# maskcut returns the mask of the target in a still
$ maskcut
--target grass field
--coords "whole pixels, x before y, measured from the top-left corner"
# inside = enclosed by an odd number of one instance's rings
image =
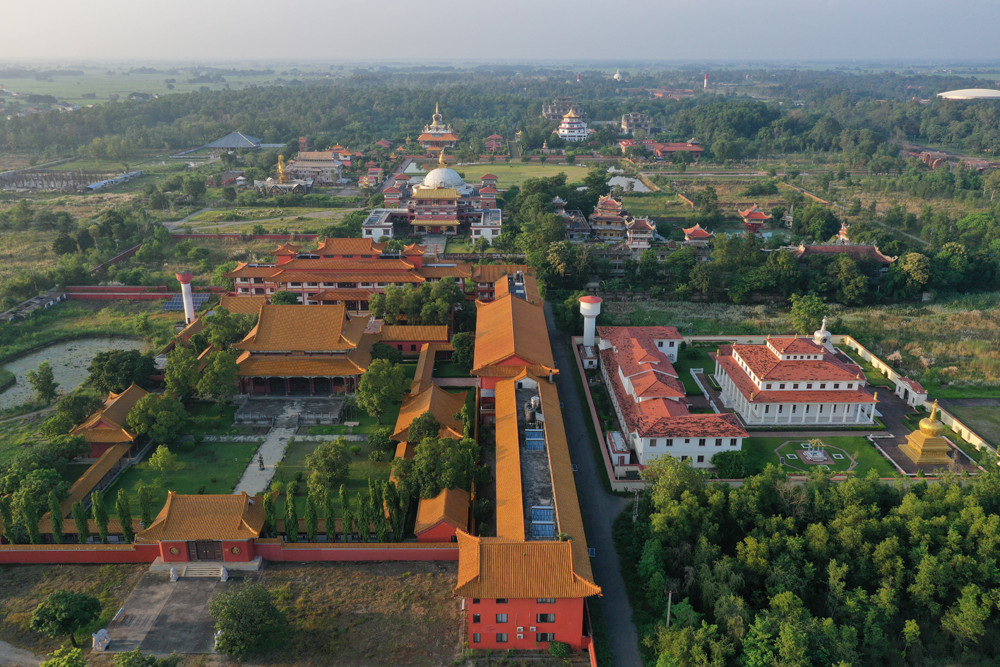
[[[383,461],[376,463],[369,460],[368,455],[372,449],[367,442],[348,442],[349,446],[358,445],[361,452],[352,456],[347,478],[343,482],[352,503],[357,492],[367,493],[369,479],[382,481],[388,479],[391,467],[391,458],[387,455]],[[282,465],[274,478],[286,482],[294,480],[297,473],[302,473],[302,479],[295,500],[299,518],[304,516],[306,500],[306,480],[311,472],[305,463],[305,458],[323,443],[294,441],[288,445]],[[288,496],[283,494],[276,504],[279,517],[283,517]],[[338,496],[336,503],[337,512],[342,511]]]
[[[580,181],[590,171],[588,166],[546,163],[524,163],[518,162],[506,163],[498,162],[469,165],[465,164],[452,167],[457,171],[465,176],[465,181],[469,183],[475,183],[479,181],[481,176],[488,173],[496,175],[498,179],[498,188],[505,189],[519,185],[524,181],[530,178],[545,178],[555,176],[561,173],[566,173],[569,183]]]
[[[107,626],[139,579],[150,568],[147,563],[136,564],[94,565],[25,565],[0,567],[0,619],[0,638],[17,646],[39,653],[51,651],[68,641],[65,637],[56,639],[37,633],[30,629],[31,612],[53,591],[62,589],[94,595],[102,602],[102,611],[100,619],[77,634],[77,641],[86,644],[86,634]]]
[[[948,405],[947,409],[991,444],[996,447],[1000,447],[1000,407],[994,406],[958,406]],[[953,437],[953,442],[960,443],[961,439],[955,440]]]
[[[231,493],[257,450],[259,443],[226,443],[185,443],[170,445],[170,451],[175,453],[183,468],[162,474],[141,464],[128,469],[105,493],[105,504],[110,516],[117,516],[115,505],[118,489],[125,489],[130,498],[133,517],[139,517],[140,510],[135,491],[139,483],[151,485],[154,489],[154,516],[166,501],[168,490],[183,494],[226,494]]]
[[[863,359],[853,350],[844,345],[838,348],[847,356],[857,363],[862,369],[869,385],[876,387],[894,388],[893,383],[886,378],[883,374],[869,363]]]
[[[463,378],[470,377],[469,371],[464,366],[448,361],[440,361],[435,364],[434,376],[444,378]]]
[[[669,193],[646,193],[624,195],[622,199],[624,205],[632,216],[659,218],[670,218],[685,217],[693,214],[693,209],[684,203],[673,194]]]
[[[679,353],[677,362],[673,365],[684,385],[687,394],[701,396],[702,392],[689,370],[695,368],[703,368],[708,375],[714,372],[715,363],[708,354],[717,350],[717,346],[689,346]]]
[[[286,665],[455,665],[463,617],[453,593],[457,569],[455,563],[435,562],[385,562],[381,563],[314,563],[308,564],[274,563],[267,566],[261,580],[270,589],[287,620],[280,637],[260,661],[254,660],[251,664]]]
[[[857,460],[857,465],[853,470],[854,474],[861,476],[874,468],[881,477],[899,477],[895,467],[876,450],[866,438],[858,436],[838,436],[836,437],[822,437],[822,441],[831,447],[840,449]],[[769,463],[777,464],[780,458],[774,451],[790,440],[797,442],[801,440],[790,437],[775,437],[759,438],[751,437],[743,441],[742,449],[747,455],[748,474],[758,474]],[[796,461],[794,471],[785,465],[786,472],[800,472],[809,468],[800,461]]]
[[[15,457],[19,452],[28,450],[34,442],[35,431],[44,419],[50,415],[45,415],[11,419],[0,422],[0,464],[3,464]]]

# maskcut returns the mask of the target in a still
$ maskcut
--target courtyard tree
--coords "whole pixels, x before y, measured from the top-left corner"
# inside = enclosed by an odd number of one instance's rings
[[[315,494],[307,494],[305,512],[305,520],[306,532],[311,543],[318,542],[318,509]]]
[[[442,425],[432,413],[428,411],[420,415],[411,422],[407,430],[407,440],[412,443],[417,444],[421,443],[426,438],[433,438],[437,437]]]
[[[93,359],[89,367],[89,377],[88,382],[99,391],[105,394],[109,392],[120,393],[134,383],[144,388],[150,388],[150,376],[154,373],[155,368],[152,356],[133,350],[112,350],[98,353]]]
[[[63,515],[59,500],[58,494],[54,490],[49,492],[48,500],[48,504],[51,526],[53,540],[55,544],[61,544],[63,531]]]
[[[475,335],[470,332],[461,332],[454,335],[451,342],[454,352],[451,360],[456,364],[466,369],[471,369],[474,359]]]
[[[300,302],[298,296],[293,292],[286,290],[278,290],[271,296],[271,304],[276,305],[296,305]]]
[[[133,542],[134,536],[131,508],[127,491],[124,489],[119,489],[116,499],[116,510],[125,542],[129,543]]]
[[[205,368],[197,385],[197,390],[200,395],[222,402],[228,401],[236,392],[238,367],[235,358],[228,352],[219,351],[209,354]]]
[[[39,364],[37,370],[31,370],[27,371],[26,376],[35,394],[37,400],[42,403],[48,404],[55,400],[57,394],[58,384],[55,382],[53,369],[48,361],[44,361]]]
[[[63,396],[58,400],[56,408],[59,414],[64,414],[73,425],[79,424],[103,405],[103,399],[98,393],[91,390],[81,388]]]
[[[793,294],[790,298],[791,306],[789,318],[796,333],[803,334],[808,334],[820,328],[823,318],[829,314],[829,308],[824,299],[814,294]]]
[[[78,501],[72,507],[72,514],[77,533],[79,544],[85,544],[88,542],[90,537],[89,518],[84,507],[82,502]]]
[[[405,389],[404,382],[405,375],[402,366],[395,364],[383,359],[374,359],[359,381],[356,396],[359,407],[376,417],[377,422],[381,425],[381,417],[394,401],[398,401]]]
[[[296,482],[290,482],[286,488],[286,496],[285,500],[286,510],[284,521],[285,529],[285,535],[288,542],[296,543],[298,539],[299,529],[298,514],[295,499],[297,488]]]
[[[320,443],[305,459],[306,466],[313,471],[309,483],[326,489],[332,489],[344,479],[347,475],[350,464],[350,454],[347,441],[342,437],[336,440]]]
[[[108,544],[108,527],[109,517],[104,502],[104,495],[102,490],[96,490],[91,493],[91,503],[92,515],[100,537],[101,543]]]
[[[249,581],[241,585],[236,586],[217,595],[209,604],[209,612],[216,621],[217,638],[216,645],[218,650],[238,660],[242,660],[258,649],[278,631],[284,626],[283,616],[266,587],[259,582]]]
[[[149,527],[153,519],[153,496],[154,490],[151,484],[141,483],[136,486],[136,493],[138,502],[140,509],[140,521],[144,527]]]
[[[0,495],[0,537],[6,537],[10,542],[10,534],[13,523],[12,498],[8,495]]]
[[[200,363],[195,352],[188,347],[179,345],[167,355],[167,363],[165,371],[165,382],[167,390],[182,399],[186,398],[192,394],[199,381],[200,374],[199,367]]]
[[[276,523],[277,519],[274,494],[269,491],[264,493],[263,503],[263,507],[265,515],[265,522],[261,533],[265,536],[270,536],[276,533]]]
[[[115,653],[112,661],[113,667],[177,667],[180,663],[180,656],[175,653],[165,658],[158,658],[153,655],[143,655],[141,649],[137,648],[131,651],[118,653]]]
[[[353,515],[348,494],[345,486],[341,483],[338,494],[341,506],[342,531],[343,535],[343,541],[348,542],[350,537],[353,532]],[[328,521],[331,519],[328,514]]]
[[[147,435],[155,441],[160,442],[171,442],[182,432],[187,416],[183,405],[179,399],[169,394],[158,395],[154,394],[148,394],[139,400],[130,411],[126,419],[127,425],[140,435]]]
[[[411,479],[421,498],[431,498],[439,494],[444,489],[453,488],[470,489],[475,464],[479,457],[479,447],[472,439],[427,438],[421,442],[412,461]]]
[[[184,463],[179,460],[177,455],[166,446],[161,444],[157,448],[149,458],[144,465],[150,469],[159,473],[163,478],[169,473],[176,472],[184,468]]]
[[[55,638],[68,636],[72,645],[76,647],[75,633],[97,619],[101,611],[101,602],[92,595],[59,589],[51,593],[32,613],[30,624],[31,629],[48,635]]]

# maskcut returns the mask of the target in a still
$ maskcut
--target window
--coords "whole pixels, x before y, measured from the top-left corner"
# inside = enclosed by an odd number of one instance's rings
[[[765,388],[768,390],[772,389],[772,383],[767,383]]]
[[[649,442],[649,445],[652,449],[652,447],[656,447],[657,443],[657,439],[655,438],[651,438]]]
[[[823,405],[819,405],[818,411],[821,415],[823,412],[824,405],[823,407]]]
[[[540,604],[553,604],[556,602],[556,598],[539,598],[535,601]]]
[[[472,640],[473,643],[481,643],[481,634],[479,633],[473,633]]]
[[[673,439],[667,438],[664,443],[666,447],[672,447],[673,445]]]
[[[704,438],[699,438],[698,441],[698,447],[702,447],[706,446],[706,439]]]
[[[825,383],[821,383],[819,386],[820,389],[826,389],[826,385]]]
[[[499,598],[494,601],[498,604],[504,604],[508,603],[508,599],[504,598]]]
[[[765,405],[765,408],[764,413],[767,414],[769,413],[769,405]]]
[[[780,383],[779,385],[779,389],[785,389],[785,385],[784,383]]]
[[[716,438],[715,441],[715,446],[717,447],[721,447],[723,443],[721,438]]]
[[[502,614],[496,614],[496,623],[507,623],[508,621],[508,614],[504,613]]]
[[[783,405],[778,405],[778,412],[779,414],[783,412]]]
[[[496,636],[496,642],[499,643],[507,643],[508,641],[508,634],[506,633],[497,633]]]
[[[555,623],[555,614],[548,613],[544,614],[538,613],[540,614],[536,614],[536,621],[539,623]]]
[[[737,439],[735,438],[731,438],[729,444],[730,447],[734,447],[737,446]]]
[[[810,406],[807,404],[805,407],[805,412],[807,415],[810,411]]]
[[[811,383],[807,383],[806,385],[806,389],[811,389],[813,388],[813,384]]]
[[[794,389],[798,389],[799,388],[799,384],[798,383],[794,383],[792,388]]]
[[[657,341],[657,346],[660,348],[664,347],[663,346],[663,341]]]
[[[669,347],[673,347],[675,346],[675,342],[674,341],[670,341],[669,343]]]
[[[550,642],[555,641],[555,633],[548,633],[540,632],[536,634],[536,642]]]
[[[472,604],[478,604],[480,603],[480,599],[478,598],[473,598],[472,600]]]
[[[839,383],[834,383],[833,385],[833,389],[839,389],[840,386]]]
[[[698,455],[697,458],[697,462],[702,463],[704,462],[704,455]]]
[[[479,614],[473,614],[473,618],[472,623],[477,624],[481,622],[481,615]]]

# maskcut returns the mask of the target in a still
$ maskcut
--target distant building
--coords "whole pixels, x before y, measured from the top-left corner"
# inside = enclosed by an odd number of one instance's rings
[[[337,183],[341,177],[342,165],[333,155],[333,151],[300,151],[295,159],[289,162],[285,169],[288,176],[293,179],[311,179],[315,185],[332,185]]]
[[[568,112],[572,111],[581,118],[585,119],[586,116],[581,105],[572,101],[572,98],[565,96],[555,97],[552,103],[543,103],[542,108],[542,117],[548,120],[561,120]]]
[[[593,213],[590,217],[589,222],[594,237],[601,241],[610,242],[620,242],[626,240],[626,224],[629,218],[627,209],[623,208],[622,201],[610,195],[605,195],[600,197]]]
[[[432,122],[424,127],[423,133],[418,136],[417,141],[419,144],[430,151],[438,152],[444,149],[456,146],[459,140],[458,136],[455,135],[450,125],[444,123],[442,114],[440,114],[438,106],[436,104],[434,113],[432,116]]]
[[[639,112],[624,113],[621,119],[621,133],[634,136],[635,130],[642,130],[648,135],[651,130],[651,120],[646,114]]]
[[[585,122],[571,109],[563,118],[559,126],[555,131],[558,136],[566,141],[575,142],[584,141],[589,137],[590,133]]]

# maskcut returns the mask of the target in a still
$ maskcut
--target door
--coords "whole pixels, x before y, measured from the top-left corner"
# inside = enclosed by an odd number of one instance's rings
[[[220,541],[198,541],[188,543],[189,549],[189,555],[192,560],[222,560],[222,546]]]

